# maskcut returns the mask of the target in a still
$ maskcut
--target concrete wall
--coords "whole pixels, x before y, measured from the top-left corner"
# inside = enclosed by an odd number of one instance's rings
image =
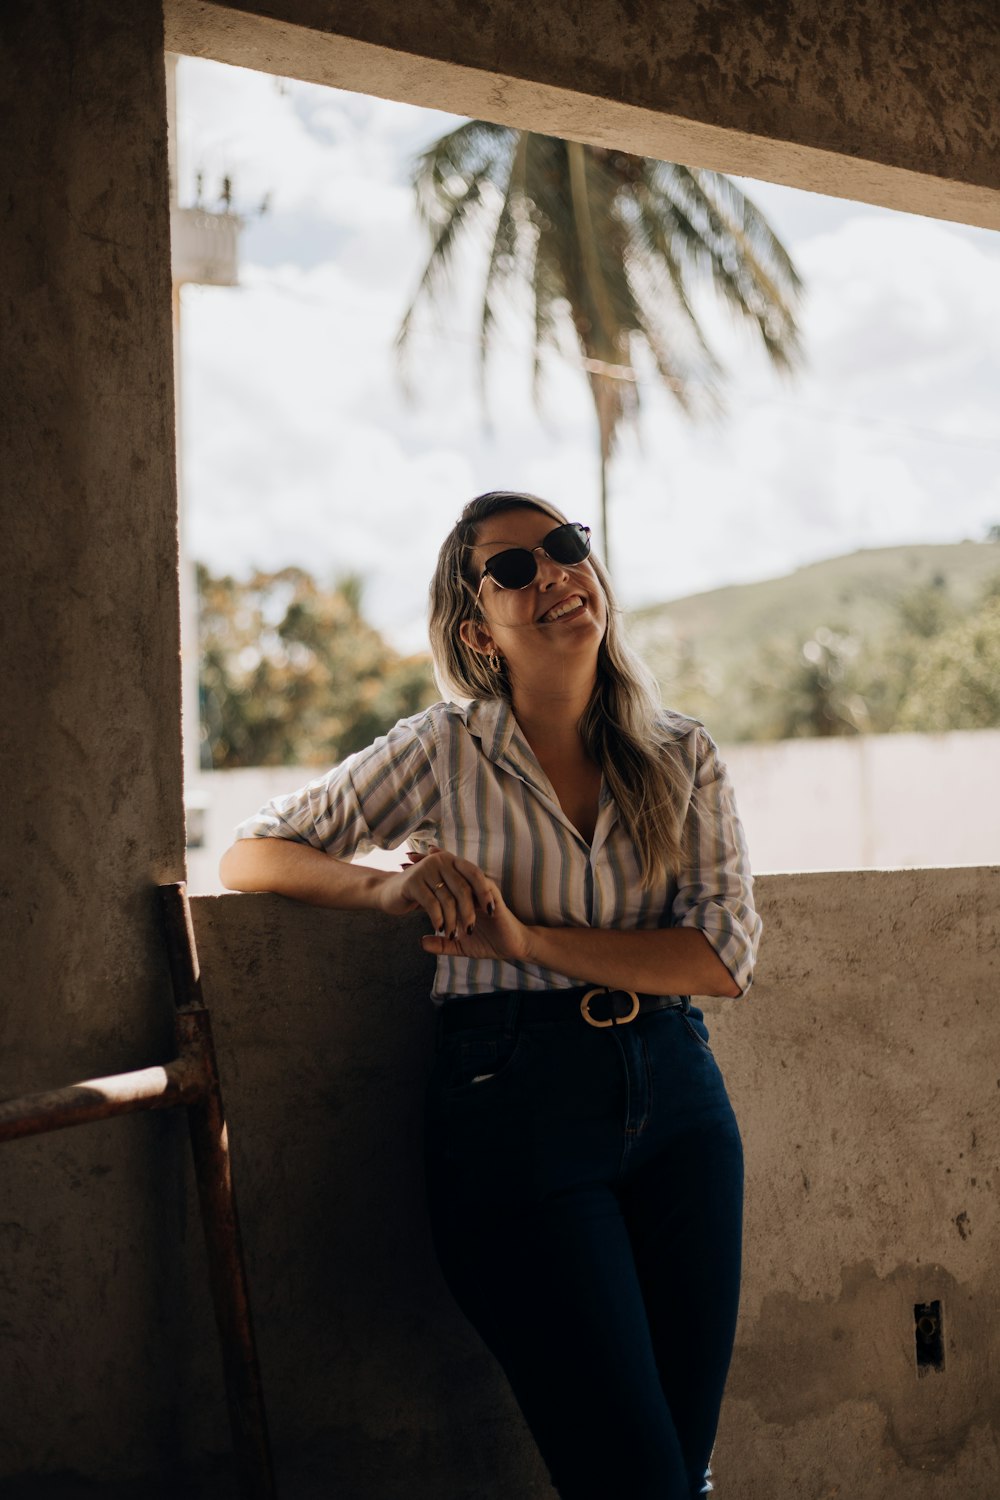
[[[512,0],[435,0],[430,4],[329,4],[319,0],[248,0],[224,6],[202,0],[165,0],[167,35],[171,49],[589,141],[922,213],[1000,228],[1000,104],[1000,37],[991,0],[890,0],[671,0],[670,6],[647,0],[551,0],[529,7]]]
[[[163,19],[154,0],[6,0],[2,34],[3,305],[3,756],[7,791],[0,869],[3,908],[0,1091],[11,1094],[164,1056],[167,1009],[151,886],[181,871],[182,817]],[[765,1498],[833,1489],[882,1497],[887,1469],[908,1497],[996,1494],[996,1445],[984,1403],[997,1307],[988,1257],[996,1112],[993,1092],[996,872],[776,882],[758,1005],[730,1013],[718,1033],[757,1156],[751,1244],[758,1255],[723,1451],[732,1494]],[[353,1500],[420,1491],[461,1495],[487,1459],[515,1466],[524,1496],[540,1492],[537,1462],[515,1442],[495,1379],[450,1313],[425,1257],[412,1130],[427,1016],[398,930],[235,898],[198,912],[220,1026],[275,1428],[290,1494],[330,1493],[332,1464]],[[289,0],[269,18],[191,1],[169,9],[170,44],[405,97],[990,224],[997,223],[994,33],[986,4],[828,8],[679,4],[665,12],[620,0],[577,9],[566,3],[339,7]],[[3,1149],[0,1212],[0,1470],[5,1496],[83,1496],[97,1478],[119,1497],[197,1494],[177,1468],[193,1462],[219,1498],[220,1390],[177,1119],[118,1121]],[[927,1291],[927,1270],[951,1312],[952,1364],[936,1385],[913,1385],[906,1306]]]
[[[933,1500],[958,1493],[979,1500],[1000,1494],[1000,1418],[994,1382],[1000,1351],[1000,1278],[997,1273],[1000,1052],[1000,869],[769,877],[757,883],[766,936],[756,981],[747,1002],[703,1002],[745,1137],[748,1170],[746,1276],[740,1333],[716,1460],[720,1492],[732,1500],[786,1500],[844,1495],[856,1500]],[[552,1495],[502,1378],[451,1302],[433,1260],[422,1197],[420,1098],[430,1051],[429,966],[418,948],[420,923],[309,910],[272,896],[197,899],[195,922],[227,1090],[270,1413],[288,1495],[497,1500]],[[917,1377],[914,1304],[943,1302],[946,1368]],[[190,1393],[218,1409],[214,1350],[201,1345],[187,1371]],[[207,1446],[225,1439],[219,1422],[199,1435]]]
[[[152,0],[89,0],[84,4],[10,0],[3,7],[0,130],[3,256],[0,423],[2,672],[3,837],[0,841],[0,1095],[13,1095],[143,1063],[164,1053],[169,1041],[169,1009],[152,894],[154,884],[183,872],[170,301],[162,17]],[[171,1327],[178,1304],[170,1265],[179,1207],[174,1125],[135,1120],[0,1149],[0,1471],[129,1472],[172,1444]]]
[[[723,746],[723,754],[732,775],[755,869],[761,872],[989,864],[1000,862],[1000,798],[983,791],[994,784],[1000,764],[1000,730],[974,730],[929,735],[895,734]]]

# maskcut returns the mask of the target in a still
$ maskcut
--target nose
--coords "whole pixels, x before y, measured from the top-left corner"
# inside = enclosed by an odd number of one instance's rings
[[[548,589],[568,577],[568,571],[566,565],[555,561],[546,553],[543,547],[539,546],[533,549],[536,559],[536,566],[538,570],[539,586],[543,589]]]

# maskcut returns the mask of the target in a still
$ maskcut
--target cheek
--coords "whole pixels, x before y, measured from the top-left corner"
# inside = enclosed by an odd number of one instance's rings
[[[495,632],[502,631],[506,628],[517,628],[532,619],[530,604],[526,597],[527,592],[506,591],[492,602],[486,614],[486,621],[489,628]]]
[[[595,604],[595,611],[602,620],[606,623],[608,616],[607,600],[599,580],[588,564],[586,576],[586,581]]]

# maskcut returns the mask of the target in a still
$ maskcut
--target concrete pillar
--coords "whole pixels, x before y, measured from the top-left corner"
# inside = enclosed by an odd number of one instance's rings
[[[169,1001],[153,888],[183,873],[178,622],[166,120],[161,6],[152,0],[10,0],[4,7],[0,116],[0,179],[3,183],[2,484],[2,757],[5,791],[0,859],[0,1094],[5,1097],[162,1059],[170,1046]],[[0,1456],[5,1477],[68,1470],[111,1476],[136,1472],[170,1449],[171,1336],[176,1313],[168,1248],[178,1238],[180,1121],[135,1117],[0,1147]]]

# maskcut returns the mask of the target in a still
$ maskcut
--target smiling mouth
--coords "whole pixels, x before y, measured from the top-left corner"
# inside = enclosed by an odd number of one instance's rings
[[[584,598],[579,594],[574,594],[562,600],[539,618],[541,623],[551,623],[576,612],[584,607]]]

